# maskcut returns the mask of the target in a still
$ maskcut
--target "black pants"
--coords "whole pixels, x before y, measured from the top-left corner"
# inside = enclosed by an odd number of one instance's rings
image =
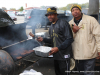
[[[94,71],[93,73],[95,65],[95,57],[94,59],[84,60],[76,60],[77,68],[79,72],[79,75],[94,75]],[[92,72],[91,73],[91,71],[92,71]]]
[[[56,75],[70,75],[70,72],[66,72],[66,71],[70,71],[70,59],[66,60],[54,60],[54,64],[55,70]]]

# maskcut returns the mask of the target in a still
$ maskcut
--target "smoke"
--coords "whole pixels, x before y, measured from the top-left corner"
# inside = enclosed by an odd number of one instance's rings
[[[26,26],[27,24],[33,26],[32,27],[33,32],[35,35],[35,28],[37,28],[41,25],[46,25],[47,19],[46,15],[45,17],[46,10],[44,10],[34,9],[34,11],[33,9],[31,13],[31,17],[26,25],[26,23],[18,24],[14,24],[11,18],[3,11],[4,12],[0,11],[1,12],[3,13],[1,13],[2,17],[0,17],[0,23],[2,20],[2,27],[0,27],[0,47],[3,47],[8,46],[15,43],[19,42],[23,40],[26,40],[26,41],[19,43],[9,47],[2,49],[8,52],[13,58],[15,61],[17,60],[16,57],[21,56],[24,57],[24,55],[22,56],[21,53],[25,53],[23,52],[31,50],[34,48],[38,46],[40,46],[40,45],[37,41],[33,39],[28,40],[25,39],[28,39],[26,33]],[[1,19],[2,18],[4,19]]]
[[[46,14],[46,10],[38,9],[32,9],[34,10],[29,10],[27,13],[26,17],[29,17],[30,15],[30,19],[25,18],[27,19],[25,20],[28,20],[27,25],[30,25],[32,27],[32,31],[34,35],[35,33],[35,29],[37,28],[41,28],[39,27],[44,26],[48,23],[46,22],[50,22],[49,21],[45,15]]]
[[[36,40],[30,39],[32,40],[27,40],[28,39],[26,33],[26,23],[18,24],[14,24],[13,20],[9,17],[10,16],[6,14],[8,13],[6,13],[0,9],[0,16],[1,14],[0,19],[0,47],[3,47],[11,45],[12,46],[5,48],[2,49],[6,51],[13,57],[13,59],[16,61],[17,60],[16,57],[20,56],[24,57],[24,54],[23,56],[20,54],[26,51],[32,50],[34,48],[38,46],[40,46],[40,45]],[[19,41],[23,41],[21,40],[25,40],[27,41],[21,42]],[[14,43],[17,43],[18,42],[20,43],[17,44]],[[14,44],[16,45],[13,45],[11,44]]]
[[[21,53],[25,53],[25,51],[27,51],[34,50],[32,49],[38,46],[40,46],[40,45],[37,41],[33,39],[27,40],[27,36],[25,32],[26,27],[25,23],[23,23],[21,24],[14,25],[3,27],[0,28],[0,47],[3,47],[11,45],[13,46],[11,46],[3,49],[4,50],[8,52],[13,58],[16,62],[17,58],[16,57],[20,56],[23,57],[27,55],[21,55]],[[24,42],[19,42],[21,41],[24,40]],[[18,42],[20,43],[16,44],[15,43],[17,43]],[[15,44],[16,45],[13,45],[11,44]]]

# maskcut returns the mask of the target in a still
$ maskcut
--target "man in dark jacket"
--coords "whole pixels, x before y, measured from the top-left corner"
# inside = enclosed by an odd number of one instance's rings
[[[51,50],[50,54],[48,55],[52,55],[53,53],[54,61],[55,71],[56,75],[66,75],[67,72],[67,75],[69,75],[68,71],[70,70],[70,59],[72,55],[72,49],[71,44],[73,41],[73,37],[72,32],[70,26],[68,22],[64,20],[58,19],[57,16],[58,15],[55,7],[51,7],[53,8],[48,8],[47,11],[48,12],[44,15],[47,16],[50,22],[52,22],[51,27],[49,29],[50,39],[40,37],[39,36],[37,40],[40,42],[44,41],[46,43],[51,43],[53,47]]]

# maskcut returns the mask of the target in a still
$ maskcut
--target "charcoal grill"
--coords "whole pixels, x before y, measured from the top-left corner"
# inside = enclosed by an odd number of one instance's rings
[[[15,24],[13,20],[8,16],[10,15],[7,15],[7,13],[1,9],[0,10],[0,75],[18,75],[20,73],[27,67],[34,63],[41,58],[43,57],[36,56],[33,49],[34,48],[38,46],[40,46],[40,45],[36,40],[32,39],[28,39],[25,31],[26,27],[26,23],[19,24]]]
[[[37,46],[41,45],[40,44],[34,40],[28,40],[20,43],[21,46],[18,48],[16,48],[20,45],[18,44],[14,45],[3,49],[4,50],[0,50],[0,75],[18,75],[20,73],[26,68],[37,61],[41,58],[43,58],[38,56],[37,56],[34,51],[35,50],[31,50]],[[35,42],[35,46],[33,46],[33,45],[28,48],[26,48],[22,46],[24,43],[28,43],[28,45],[30,41],[30,44],[34,44]]]

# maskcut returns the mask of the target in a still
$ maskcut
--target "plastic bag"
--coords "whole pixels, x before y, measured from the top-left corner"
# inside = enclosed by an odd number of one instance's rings
[[[44,75],[40,72],[38,72],[32,69],[30,70],[26,70],[22,73],[18,75]]]

